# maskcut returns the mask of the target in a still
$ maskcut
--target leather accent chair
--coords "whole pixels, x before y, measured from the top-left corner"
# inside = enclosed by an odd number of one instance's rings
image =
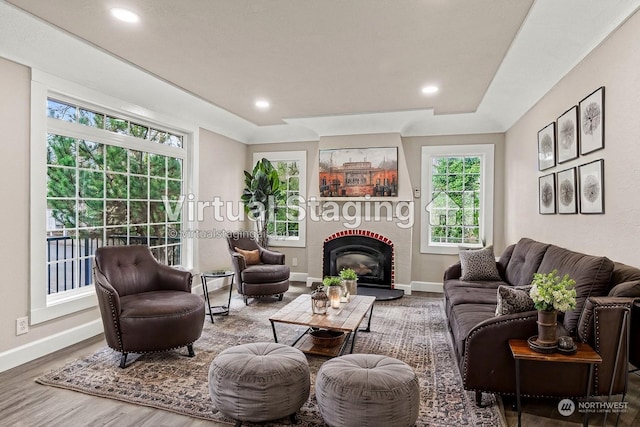
[[[155,259],[147,246],[140,245],[103,247],[96,249],[93,269],[94,281],[107,343],[109,347],[122,353],[120,367],[125,368],[128,353],[140,353],[164,351],[187,346],[189,357],[194,357],[193,344],[201,335],[204,323],[205,307],[203,298],[191,293],[192,276],[190,272],[183,271],[161,264]]]
[[[227,237],[228,248],[235,273],[235,281],[238,293],[242,295],[247,306],[249,297],[257,298],[274,295],[281,301],[284,293],[288,290],[290,270],[285,264],[285,254],[266,249],[259,245],[254,239],[247,237],[239,237],[235,234]],[[237,248],[243,251],[258,251],[259,257],[258,263],[254,264],[247,262],[247,257],[235,249]]]

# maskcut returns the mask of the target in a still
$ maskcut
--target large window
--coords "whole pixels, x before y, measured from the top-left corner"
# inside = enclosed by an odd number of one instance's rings
[[[112,245],[145,244],[159,261],[171,265],[184,265],[184,243],[180,237],[181,219],[167,214],[166,204],[172,209],[185,193],[187,151],[186,146],[187,133],[60,94],[34,81],[32,99],[34,106],[46,104],[32,109],[33,134],[32,139],[32,292],[31,322],[37,323],[95,305],[92,271],[93,258],[97,247]]]
[[[479,247],[492,242],[493,202],[493,145],[466,145],[462,146],[452,146],[422,147],[422,207],[421,252],[430,253],[455,253],[458,246]]]
[[[304,197],[306,197],[306,152],[302,151],[294,152],[274,152],[254,153],[254,163],[263,158],[267,158],[278,172],[281,188],[281,195],[276,201],[276,205],[267,228],[271,246],[286,246],[303,247],[305,243],[305,230],[304,211]]]

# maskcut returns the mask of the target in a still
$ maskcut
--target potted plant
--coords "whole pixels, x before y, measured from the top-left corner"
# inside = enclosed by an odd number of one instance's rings
[[[344,295],[349,302],[352,296],[357,295],[357,279],[358,277],[354,269],[346,268],[341,270],[339,274],[343,284],[345,290]]]
[[[241,197],[245,211],[255,221],[258,232],[258,242],[263,248],[268,248],[268,240],[267,227],[272,215],[272,211],[276,206],[276,199],[281,195],[280,183],[280,179],[276,170],[268,159],[264,158],[257,162],[252,172],[244,171],[245,179],[245,188]]]
[[[576,308],[576,292],[574,288],[575,282],[566,274],[562,277],[558,276],[557,270],[554,270],[547,274],[539,273],[535,273],[531,284],[530,295],[538,312],[538,334],[537,343],[544,347],[554,347],[557,343],[556,335],[557,317],[557,311],[565,312]]]
[[[340,307],[341,298],[342,294],[341,282],[341,278],[336,276],[327,276],[323,278],[323,285],[325,285],[327,289],[327,293],[332,308],[336,309]]]

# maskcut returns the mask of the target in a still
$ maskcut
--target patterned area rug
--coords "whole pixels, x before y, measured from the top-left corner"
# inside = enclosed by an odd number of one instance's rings
[[[163,353],[131,356],[126,369],[118,368],[120,354],[106,347],[93,354],[71,362],[36,379],[38,383],[175,412],[183,415],[232,424],[233,420],[223,415],[212,405],[207,384],[209,366],[214,357],[225,348],[244,343],[274,340],[268,317],[296,297],[296,293],[288,293],[282,302],[271,300],[259,300],[246,307],[240,297],[233,297],[230,317],[215,317],[215,325],[206,319],[203,335],[194,345],[196,358],[185,357],[186,349]],[[354,353],[382,354],[402,360],[415,370],[420,381],[421,405],[417,426],[499,426],[504,424],[500,404],[487,394],[483,401],[492,405],[481,409],[475,405],[473,393],[464,391],[447,329],[441,298],[406,296],[401,299],[375,303],[370,333],[359,332]],[[299,412],[300,426],[324,426],[316,405],[314,386],[315,375],[326,358],[308,355],[311,373],[311,396]],[[292,342],[304,328],[277,323],[279,342]],[[262,425],[267,426],[291,425],[287,418]]]

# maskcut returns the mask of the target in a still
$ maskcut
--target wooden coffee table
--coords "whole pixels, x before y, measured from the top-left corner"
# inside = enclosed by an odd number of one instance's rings
[[[366,332],[370,331],[371,320],[375,297],[355,295],[350,302],[341,304],[340,310],[328,308],[327,315],[313,314],[309,294],[302,294],[269,318],[273,329],[274,341],[278,342],[275,323],[281,323],[299,325],[308,327],[291,345],[306,353],[327,356],[336,356],[343,353],[350,338],[351,338],[350,354],[352,353],[360,325],[368,311],[369,315],[367,327],[361,331]],[[346,332],[340,343],[333,347],[323,347],[314,345],[308,332],[317,329],[323,329]]]

